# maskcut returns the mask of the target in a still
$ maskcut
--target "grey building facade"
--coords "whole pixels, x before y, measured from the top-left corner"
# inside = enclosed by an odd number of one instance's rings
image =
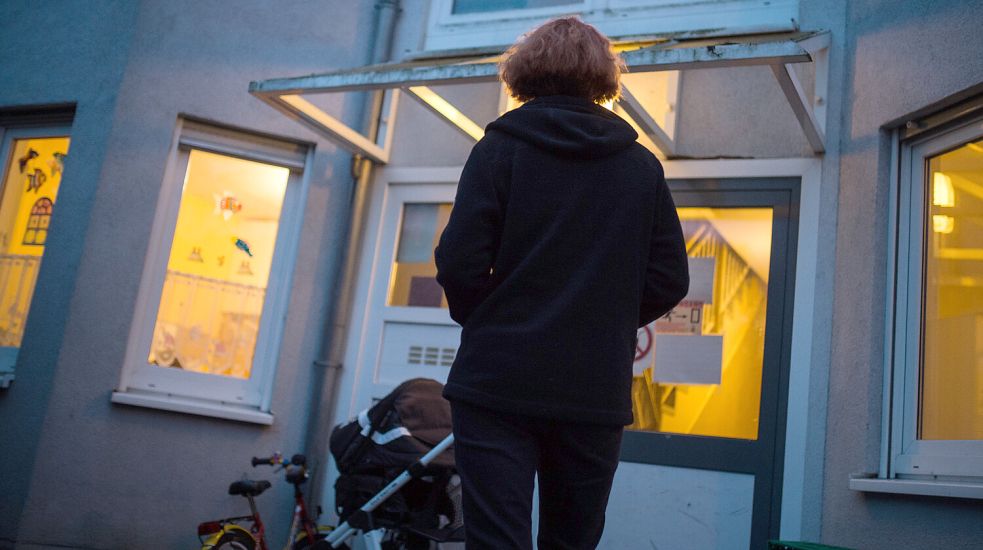
[[[331,523],[333,468],[326,449],[329,430],[411,375],[439,376],[442,349],[453,351],[456,330],[428,288],[428,256],[403,241],[413,215],[432,233],[453,201],[454,184],[476,136],[436,115],[419,86],[438,93],[480,128],[508,107],[499,84],[448,67],[447,58],[475,67],[534,23],[559,14],[578,13],[624,45],[626,58],[641,59],[625,81],[659,129],[645,137],[662,158],[692,240],[696,269],[708,269],[707,296],[689,296],[707,316],[701,327],[653,326],[651,349],[639,349],[634,434],[627,439],[601,548],[747,548],[768,539],[809,540],[853,548],[977,548],[983,541],[983,331],[977,234],[983,178],[980,107],[983,96],[983,10],[975,1],[903,2],[833,0],[693,2],[606,0],[477,3],[445,0],[258,2],[6,2],[0,25],[0,125],[6,186],[25,181],[37,165],[49,186],[22,192],[33,202],[60,181],[22,333],[8,367],[0,368],[0,548],[184,548],[194,545],[198,522],[245,512],[245,503],[225,490],[242,475],[272,477],[250,467],[248,459],[275,451],[307,453],[315,467],[310,496]],[[245,297],[205,309],[224,312],[210,336],[183,328],[204,295],[166,294],[191,276]],[[367,64],[410,61],[441,78],[357,87],[339,85]],[[276,221],[270,234],[243,224],[230,235],[200,236],[182,218],[201,174],[212,174],[222,185],[200,188],[208,227]],[[291,488],[279,479],[258,501],[272,542],[285,539],[292,509]],[[659,368],[681,337],[722,361],[712,373]],[[259,164],[280,169],[278,206],[257,216],[248,174]],[[55,168],[15,147],[54,135],[71,139],[58,177]],[[330,120],[278,109],[256,99],[286,77],[335,73],[335,77],[289,81],[273,93],[298,110],[312,104]],[[715,52],[724,58],[667,63],[662,36],[687,52]],[[366,132],[386,157],[373,161],[369,144],[316,129],[326,124]],[[919,305],[945,284],[959,286],[939,293],[942,333]],[[217,345],[226,335],[252,346],[245,360]],[[940,270],[957,282],[933,285],[931,261],[959,257]],[[223,373],[185,358],[230,357]],[[945,377],[927,353],[940,347],[967,350],[941,359]],[[435,363],[413,362],[412,347],[435,353]],[[638,110],[625,103],[611,107],[639,122]],[[725,264],[746,275],[736,283],[724,278]],[[207,162],[244,176],[227,180]],[[386,79],[402,68],[391,65],[375,73]],[[165,305],[179,302],[190,308],[168,314]],[[940,402],[965,402],[969,408],[950,410]],[[800,87],[802,104],[783,85]],[[941,420],[923,416],[937,404]]]

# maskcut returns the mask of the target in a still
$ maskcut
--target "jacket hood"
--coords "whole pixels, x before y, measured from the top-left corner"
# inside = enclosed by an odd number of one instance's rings
[[[568,96],[547,96],[535,98],[518,108],[506,113],[486,127],[486,131],[498,131],[509,134],[544,150],[559,154],[590,158],[596,158],[608,156],[633,144],[639,135],[622,117],[587,99]]]

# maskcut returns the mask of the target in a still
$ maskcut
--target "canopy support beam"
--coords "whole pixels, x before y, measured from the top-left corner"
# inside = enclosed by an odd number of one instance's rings
[[[374,142],[297,94],[257,94],[260,99],[291,118],[300,122],[320,134],[324,135],[350,152],[361,155],[378,164],[385,164],[389,161],[399,94],[399,89],[389,90],[385,101],[389,104],[387,109],[384,104],[379,141]]]
[[[662,152],[665,157],[670,157],[675,155],[675,142],[662,128],[653,118],[640,102],[632,95],[627,87],[623,85],[618,103],[620,106],[634,121],[652,141],[655,146]]]
[[[819,155],[825,152],[826,93],[828,84],[828,51],[830,43],[829,33],[818,35],[799,43],[810,55],[814,63],[815,72],[813,102],[809,101],[797,74],[789,63],[772,63],[770,66],[774,75],[814,152]]]
[[[785,64],[772,64],[771,68],[808,141],[814,152],[818,154],[825,151],[825,138],[822,130],[808,99],[805,94],[797,75],[791,67]]]
[[[402,88],[411,97],[415,99],[423,106],[445,121],[472,141],[476,142],[484,136],[484,130],[477,124],[441,96],[426,86],[411,86]]]

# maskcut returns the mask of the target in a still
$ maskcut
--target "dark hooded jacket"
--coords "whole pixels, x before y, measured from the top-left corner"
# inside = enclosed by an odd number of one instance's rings
[[[551,95],[532,100],[488,125],[485,136],[474,146],[461,176],[452,213],[436,250],[437,279],[445,291],[452,318],[463,326],[460,346],[444,390],[444,397],[496,410],[575,422],[628,425],[632,420],[630,391],[637,329],[665,314],[683,298],[688,289],[687,259],[680,224],[658,160],[636,141],[637,133],[621,117],[586,99]]]

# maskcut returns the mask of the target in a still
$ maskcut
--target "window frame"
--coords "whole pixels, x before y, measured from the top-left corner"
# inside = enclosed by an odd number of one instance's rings
[[[924,298],[925,238],[929,212],[926,175],[928,159],[959,147],[963,144],[983,137],[983,117],[978,115],[935,132],[931,132],[911,140],[898,142],[896,285],[894,296],[893,324],[890,335],[893,342],[893,356],[888,363],[891,384],[890,425],[886,477],[932,480],[969,480],[983,483],[983,440],[918,440],[917,433],[920,370],[922,366],[921,354]]]
[[[795,30],[794,21],[798,19],[799,0],[727,0],[723,2],[705,0],[572,0],[571,4],[538,8],[523,8],[463,14],[453,14],[453,0],[431,0],[424,46],[425,51],[436,51],[509,46],[522,33],[552,17],[570,14],[576,14],[609,36],[616,37],[665,35],[699,31],[701,36],[722,36],[751,33],[787,31]],[[710,33],[706,29],[720,29]]]
[[[290,284],[297,255],[314,150],[313,145],[215,125],[182,116],[175,130],[162,183],[143,269],[119,385],[112,395],[113,402],[272,425],[271,403],[273,383],[290,295]],[[161,297],[190,155],[193,149],[283,167],[290,170],[282,206],[273,257],[257,334],[250,378],[242,379],[158,367],[147,362]]]
[[[71,125],[66,123],[60,124],[54,123],[35,126],[18,126],[6,127],[0,126],[0,166],[5,177],[9,162],[13,162],[12,156],[14,140],[21,139],[52,138],[65,137],[71,140]],[[20,347],[0,347],[0,389],[9,388],[11,384],[16,378],[16,364],[18,359]],[[30,316],[30,306],[25,321],[25,329]],[[0,180],[0,195],[2,195],[4,182]],[[36,285],[30,299],[33,306],[33,297],[37,290]],[[47,253],[47,238],[44,246]],[[41,254],[41,262],[43,263],[44,253]],[[64,170],[61,176],[64,177]]]

